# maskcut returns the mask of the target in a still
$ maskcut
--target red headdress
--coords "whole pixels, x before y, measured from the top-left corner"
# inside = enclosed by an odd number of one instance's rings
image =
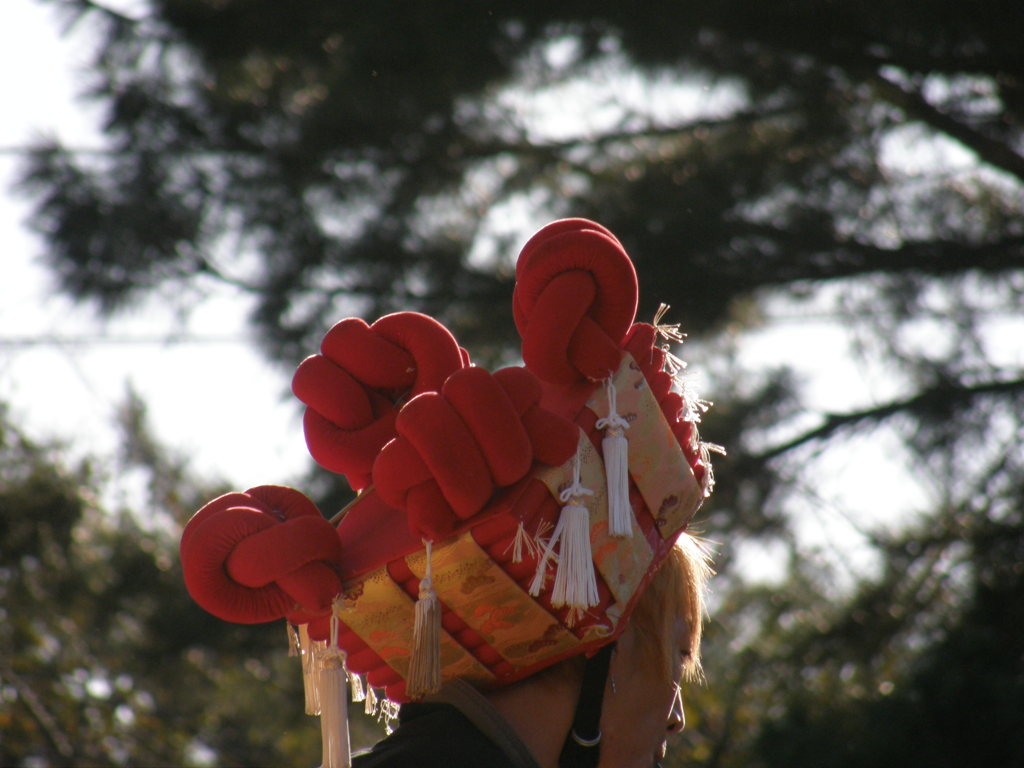
[[[304,659],[317,666],[324,719],[339,706],[323,700],[325,673],[343,687],[346,673],[355,687],[398,703],[430,692],[446,680],[460,677],[483,687],[505,685],[573,655],[589,654],[618,637],[639,595],[712,488],[711,468],[696,429],[701,406],[676,387],[677,362],[657,338],[681,339],[676,328],[634,323],[638,286],[633,266],[618,239],[596,223],[571,218],[547,225],[525,244],[517,263],[513,310],[525,365],[489,372],[471,365],[467,354],[439,322],[411,311],[388,315],[369,325],[357,318],[342,320],[325,335],[320,352],[298,366],[292,390],[307,407],[303,427],[310,453],[323,466],[346,477],[359,496],[329,522],[304,495],[290,488],[265,486],[223,496],[204,506],[186,526],[180,545],[186,584],[195,601],[229,622],[252,623],[286,618],[303,639]]]

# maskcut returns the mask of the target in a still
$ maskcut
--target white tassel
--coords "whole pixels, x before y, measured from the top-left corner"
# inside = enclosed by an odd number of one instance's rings
[[[319,683],[321,707],[321,729],[323,748],[321,768],[351,768],[350,743],[346,698],[346,673],[341,659],[335,657],[325,658],[319,677]]]
[[[598,595],[590,542],[590,521],[588,509],[580,503],[578,497],[574,497],[562,510],[554,538],[560,538],[560,554],[553,587],[552,604],[557,607],[567,605],[573,608],[586,608],[598,604]]]
[[[351,768],[350,742],[346,700],[346,680],[345,671],[340,660],[328,660],[320,675],[320,686],[323,705],[321,713],[321,728],[323,747],[321,768]]]
[[[310,715],[320,715],[320,708],[313,649],[313,644],[308,633],[308,625],[302,623],[299,627],[299,637],[300,659],[302,669],[305,700],[305,714]]]
[[[574,461],[574,482],[560,494],[560,499],[564,505],[552,536],[546,545],[530,588],[530,595],[537,596],[544,587],[548,562],[554,557],[554,546],[559,546],[555,579],[552,594],[552,603],[556,608],[567,604],[571,609],[567,618],[568,625],[572,626],[586,608],[598,604],[598,594],[590,541],[590,519],[588,510],[581,500],[584,495],[592,495],[592,491],[584,487],[580,480],[580,459],[578,451]]]
[[[609,535],[615,537],[631,537],[633,532],[633,514],[629,499],[628,440],[621,434],[610,431],[602,442],[607,480],[609,518]]]
[[[318,644],[319,657],[317,665],[318,671],[317,687],[320,706],[321,727],[323,747],[323,760],[321,768],[350,768],[351,764],[349,729],[348,723],[346,685],[347,674],[344,664],[344,654],[338,646],[339,620],[336,613],[332,613],[330,624],[330,639],[326,645]]]
[[[409,697],[416,698],[437,692],[441,686],[440,653],[441,612],[436,593],[433,588],[431,560],[432,546],[431,541],[425,541],[426,549],[426,571],[419,588],[419,598],[415,606],[415,617],[412,652],[410,662],[406,689]]]
[[[616,537],[628,537],[632,535],[633,514],[629,499],[628,442],[623,432],[629,428],[629,423],[617,412],[616,391],[613,381],[610,377],[606,382],[609,411],[607,416],[596,421],[596,427],[606,431],[602,444],[606,475],[609,518],[609,535]]]

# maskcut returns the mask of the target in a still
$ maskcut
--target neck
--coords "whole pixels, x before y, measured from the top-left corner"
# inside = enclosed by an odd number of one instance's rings
[[[485,693],[486,697],[515,731],[542,768],[557,768],[561,750],[571,726],[580,691],[580,680],[569,675],[542,675],[532,678],[528,678],[510,686]]]

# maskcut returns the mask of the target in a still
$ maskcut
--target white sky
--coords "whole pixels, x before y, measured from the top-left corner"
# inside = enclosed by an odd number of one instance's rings
[[[7,340],[92,337],[105,333],[118,338],[165,338],[176,329],[171,317],[157,306],[102,326],[89,313],[53,296],[48,289],[48,276],[39,259],[44,244],[28,228],[29,205],[10,190],[19,166],[19,156],[6,152],[0,156],[0,401],[10,403],[16,419],[34,435],[49,434],[73,441],[74,453],[93,452],[108,456],[116,444],[111,418],[129,383],[145,397],[157,436],[191,457],[195,467],[207,476],[223,476],[238,487],[292,480],[309,462],[302,437],[299,408],[286,396],[288,376],[267,366],[247,344],[116,344],[12,346]],[[87,60],[82,42],[61,38],[57,15],[33,0],[4,0],[0,5],[0,103],[6,105],[0,123],[0,148],[24,147],[39,135],[56,135],[69,146],[97,146],[96,121],[76,99],[74,73]],[[227,295],[198,309],[187,325],[191,335],[212,337],[241,337],[245,335],[243,306]]]
[[[110,455],[117,445],[111,419],[129,384],[143,394],[158,438],[192,458],[193,466],[206,476],[222,477],[239,489],[263,483],[293,483],[310,461],[303,442],[298,404],[287,395],[288,375],[269,367],[247,343],[165,344],[12,345],[11,340],[109,336],[119,338],[168,338],[177,328],[172,317],[153,302],[135,314],[104,324],[48,291],[48,275],[39,260],[44,244],[27,228],[28,205],[10,191],[20,158],[5,151],[0,160],[0,402],[11,404],[16,419],[34,435],[51,435],[72,441],[74,454]],[[0,148],[25,147],[37,134],[57,134],[68,146],[97,146],[96,120],[75,98],[75,74],[87,59],[83,43],[61,39],[56,15],[33,0],[0,0],[0,102],[6,106],[0,124]],[[884,372],[867,370],[852,361],[842,327],[796,322],[749,334],[743,348],[751,364],[769,366],[783,361],[799,368],[808,383],[808,403],[834,413],[879,402],[892,394],[892,381]],[[857,464],[833,468],[821,482],[822,505],[803,521],[803,536],[809,545],[827,547],[850,539],[852,518],[869,524],[894,518],[913,505],[914,484],[906,469],[883,445],[867,446],[855,457],[845,452],[836,459]],[[185,330],[198,337],[246,337],[245,310],[240,298],[225,293],[197,308]],[[1019,317],[999,338],[1013,339],[1003,356],[1018,363],[1022,356]],[[701,361],[692,359],[698,379]]]
[[[47,343],[27,347],[2,344],[6,339],[94,337],[105,333],[115,338],[167,338],[176,328],[172,317],[153,302],[135,314],[104,324],[48,291],[48,275],[39,260],[44,244],[27,228],[28,205],[9,190],[19,163],[16,155],[0,154],[0,245],[2,252],[0,291],[0,400],[11,404],[17,419],[34,435],[48,434],[72,440],[74,452],[108,456],[116,448],[116,436],[111,426],[113,412],[130,384],[146,400],[157,437],[191,457],[194,467],[205,475],[225,478],[237,489],[259,484],[292,482],[309,462],[302,436],[298,405],[287,396],[287,375],[271,369],[247,344],[140,344],[106,343],[70,346]],[[56,15],[31,0],[5,0],[0,5],[0,103],[14,106],[0,125],[0,147],[22,147],[40,133],[58,135],[68,146],[98,146],[97,118],[75,99],[74,73],[88,60],[82,41],[62,39]],[[813,345],[822,351],[813,358],[821,391],[834,409],[835,389],[850,385],[849,364],[838,328],[774,328],[755,350],[767,366],[792,355],[792,349]],[[244,337],[244,308],[238,299],[225,295],[198,308],[189,321],[188,331],[195,336]],[[822,541],[831,539],[835,531],[821,514],[811,527],[820,525]],[[862,380],[861,399],[870,394],[869,382]],[[891,461],[881,468],[896,471]],[[809,529],[810,541],[820,538]]]

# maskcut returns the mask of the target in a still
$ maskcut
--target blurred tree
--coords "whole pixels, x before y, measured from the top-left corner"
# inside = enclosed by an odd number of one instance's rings
[[[140,482],[135,512],[107,507],[101,497],[114,493],[114,484],[93,461],[70,466],[63,445],[31,441],[0,409],[0,685],[0,764],[5,766],[226,765],[314,765],[319,757],[318,724],[302,713],[301,677],[296,660],[287,658],[283,626],[244,628],[224,623],[201,611],[184,592],[177,554],[178,526],[197,506],[225,489],[189,475],[183,463],[148,436],[141,404],[131,397],[124,408],[125,454],[117,472]],[[367,743],[378,730],[354,717],[356,737]],[[196,690],[204,691],[198,708]]]
[[[969,765],[1012,766],[1024,764],[1024,634],[1020,630],[1024,618],[1024,520],[1019,489],[1011,519],[970,524],[965,540],[978,567],[977,579],[970,587],[970,598],[965,610],[950,617],[947,629],[904,670],[898,671],[874,689],[861,689],[857,695],[825,699],[812,690],[800,690],[787,697],[788,706],[764,725],[758,750],[766,766],[815,765],[842,768],[870,765],[882,768],[917,765],[939,768]]]
[[[53,273],[62,291],[109,314],[155,295],[187,308],[215,286],[230,285],[251,299],[256,336],[270,357],[289,367],[315,348],[324,330],[340,316],[413,308],[436,314],[481,361],[510,356],[512,314],[491,309],[509,302],[515,248],[537,225],[560,215],[588,215],[611,227],[638,262],[644,317],[663,299],[699,342],[691,342],[718,403],[704,434],[730,448],[705,530],[723,542],[715,621],[708,638],[708,688],[693,692],[689,744],[675,754],[699,766],[778,765],[779,733],[790,739],[803,711],[809,730],[799,760],[832,765],[834,740],[862,735],[829,728],[831,715],[855,714],[865,722],[912,711],[910,690],[925,695],[940,660],[958,658],[958,638],[999,612],[979,607],[1012,598],[1012,589],[983,589],[986,559],[1008,554],[981,539],[1013,541],[1012,502],[1019,503],[1024,375],[1019,349],[1024,263],[1024,4],[899,0],[883,4],[790,0],[784,3],[670,3],[360,4],[255,0],[154,0],[130,16],[89,0],[48,0],[100,36],[89,95],[104,108],[106,147],[85,155],[52,144],[37,148],[24,172]],[[813,364],[825,348],[790,348],[793,328],[828,329],[855,366],[828,380]],[[754,580],[732,562],[758,550],[779,567],[771,580]],[[833,531],[840,520],[846,534],[833,553],[808,536],[809,521]],[[780,339],[771,365],[749,362],[756,338]],[[988,702],[992,708],[1023,697],[1019,675]],[[860,756],[897,732],[885,730],[849,749]],[[897,485],[882,486],[881,472],[902,466]],[[836,391],[809,386],[813,373]]]

